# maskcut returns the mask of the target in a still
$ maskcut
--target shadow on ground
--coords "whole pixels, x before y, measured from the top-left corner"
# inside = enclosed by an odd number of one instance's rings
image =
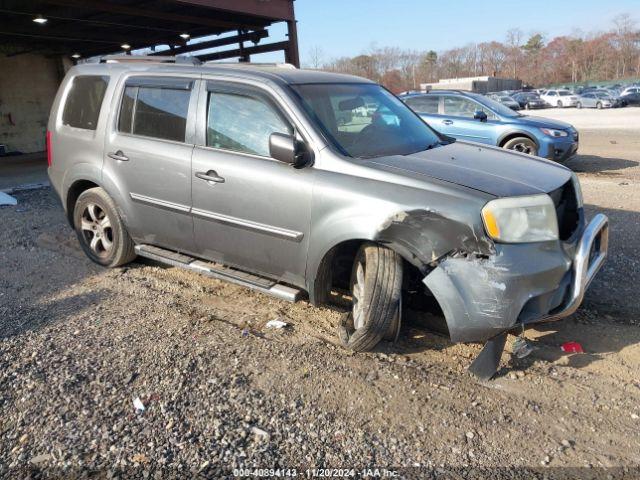
[[[619,158],[611,158],[594,155],[577,155],[566,162],[566,166],[578,173],[587,173],[606,174],[610,176],[617,176],[622,174],[618,171],[640,166],[640,162]]]

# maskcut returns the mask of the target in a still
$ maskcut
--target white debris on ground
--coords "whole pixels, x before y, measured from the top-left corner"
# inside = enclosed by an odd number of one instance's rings
[[[8,205],[11,206],[17,205],[17,199],[8,194],[3,192],[0,192],[0,206]]]

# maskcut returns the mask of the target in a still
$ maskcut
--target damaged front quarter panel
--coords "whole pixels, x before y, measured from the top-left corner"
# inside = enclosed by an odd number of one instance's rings
[[[490,255],[495,253],[493,243],[484,236],[483,232],[478,231],[479,226],[470,221],[449,218],[436,211],[425,208],[399,212],[388,218],[379,228],[375,240],[387,244],[424,273],[440,259],[451,252],[458,251],[470,252],[480,255]]]

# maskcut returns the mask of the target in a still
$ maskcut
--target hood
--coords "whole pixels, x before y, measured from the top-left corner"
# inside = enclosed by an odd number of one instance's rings
[[[534,116],[525,115],[516,118],[520,122],[524,122],[528,125],[541,128],[550,128],[568,130],[574,128],[571,124],[557,120],[542,117]]]
[[[421,176],[433,178],[464,186],[499,197],[531,195],[551,192],[570,180],[572,174],[570,170],[553,162],[541,158],[509,151],[499,148],[458,141],[447,145],[405,156],[399,155],[375,158],[366,161],[367,166],[391,173],[404,175],[414,178]]]

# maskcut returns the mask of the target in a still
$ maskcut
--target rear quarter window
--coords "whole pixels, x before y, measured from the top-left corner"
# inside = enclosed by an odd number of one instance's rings
[[[62,122],[65,125],[77,128],[92,130],[96,129],[101,107],[109,80],[108,76],[85,75],[87,76],[77,76],[73,78],[71,87],[66,99],[63,111]]]

